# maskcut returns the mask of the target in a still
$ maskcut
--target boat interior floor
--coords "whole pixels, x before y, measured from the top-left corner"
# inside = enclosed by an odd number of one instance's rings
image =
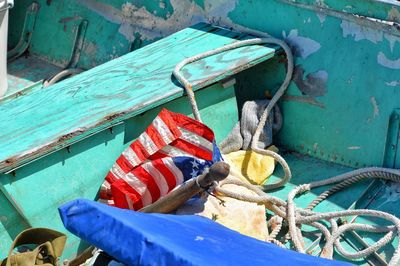
[[[43,80],[50,78],[60,72],[62,68],[49,62],[34,56],[28,55],[30,56],[22,56],[8,63],[8,79],[9,87],[5,96],[5,98],[19,96],[26,93],[35,88],[42,88]]]
[[[400,193],[400,185],[393,183],[385,183],[368,179],[353,185],[329,197],[316,206],[314,210],[319,212],[338,211],[350,209],[371,209],[385,211],[397,216],[400,216],[400,211],[396,206],[399,200],[398,193]],[[292,180],[282,188],[276,190],[269,193],[286,201],[289,192],[296,186],[331,177],[354,170],[353,168],[313,158],[307,155],[285,151],[281,153],[291,168],[292,174]],[[370,245],[376,242],[383,234],[361,233],[358,236],[350,233],[342,237],[342,245],[349,251],[358,251],[366,245]],[[307,232],[304,235],[306,242],[305,244],[307,253],[316,255],[321,252],[321,247],[324,243],[319,232],[315,231],[313,227],[301,227]],[[398,243],[392,243],[391,248],[387,248],[383,251],[379,251],[365,260],[353,261],[351,262],[362,265],[368,264],[375,265],[385,265],[388,260],[392,255]],[[299,196],[295,201],[297,206],[304,208],[314,199],[320,194],[331,187],[327,186],[314,189],[309,193]],[[341,221],[342,223],[359,222],[377,225],[383,225],[382,220],[368,217],[357,217],[353,216]],[[268,181],[268,183],[273,183],[284,176],[283,170],[278,166]],[[335,258],[341,260],[346,260],[335,253]],[[358,237],[362,235],[362,240]]]

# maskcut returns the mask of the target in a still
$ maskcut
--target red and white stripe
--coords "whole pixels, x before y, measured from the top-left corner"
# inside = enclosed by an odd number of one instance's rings
[[[118,207],[132,209],[136,210],[152,203],[169,192],[183,182],[184,178],[181,172],[175,165],[170,157],[179,156],[189,156],[204,160],[212,160],[212,155],[214,135],[212,131],[203,124],[186,116],[163,109],[146,130],[133,142],[125,150],[120,156],[110,170],[101,188],[100,195],[100,200],[107,203]]]

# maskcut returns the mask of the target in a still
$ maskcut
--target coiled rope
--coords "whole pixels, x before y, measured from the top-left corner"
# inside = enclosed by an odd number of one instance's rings
[[[287,202],[275,197],[267,194],[259,187],[237,179],[229,179],[222,181],[219,185],[215,187],[215,191],[219,194],[239,200],[265,205],[266,208],[275,214],[270,220],[269,223],[274,225],[270,234],[265,240],[283,246],[276,238],[280,232],[284,221],[288,224],[290,240],[294,247],[298,252],[305,253],[303,236],[301,234],[300,225],[305,224],[312,226],[321,231],[326,241],[321,253],[321,257],[332,259],[334,248],[344,257],[351,260],[355,259],[368,257],[392,241],[394,237],[400,238],[400,219],[392,215],[382,211],[363,209],[339,211],[320,213],[311,210],[329,196],[330,196],[344,188],[349,186],[348,179],[353,184],[368,179],[379,179],[396,182],[400,182],[400,171],[392,169],[372,167],[352,171],[348,173],[323,180],[297,186],[288,195]],[[340,236],[349,231],[362,231],[376,233],[387,233],[374,244],[354,253],[347,252],[342,246],[340,242]],[[376,226],[356,223],[344,224],[339,226],[334,219],[348,216],[365,216],[376,217],[392,223],[394,225],[388,226]],[[293,200],[297,195],[308,192],[314,188],[337,184],[333,188],[326,191],[319,196],[305,209],[297,208]],[[226,184],[233,184],[242,186],[256,193],[258,195],[252,195],[233,192],[223,188]],[[400,260],[400,245],[395,250],[395,251],[388,265],[397,265]],[[320,222],[326,221],[331,225],[329,227]]]
[[[190,102],[193,114],[196,120],[201,122],[201,118],[195,98],[195,96],[190,83],[183,75],[180,71],[185,65],[192,63],[204,58],[230,50],[250,45],[263,44],[274,44],[280,46],[286,54],[287,60],[287,69],[286,76],[282,84],[270,101],[262,115],[252,140],[251,150],[264,155],[270,156],[276,160],[282,167],[285,173],[284,178],[274,184],[269,184],[265,186],[265,190],[270,190],[278,188],[290,181],[291,177],[291,171],[286,161],[277,153],[273,151],[261,149],[257,147],[257,144],[268,117],[275,105],[285,92],[291,80],[293,71],[293,56],[289,47],[284,41],[270,37],[265,38],[257,38],[240,41],[212,50],[187,58],[180,62],[174,69],[173,73],[177,80],[183,85]]]
[[[293,71],[293,57],[290,49],[284,41],[270,37],[265,33],[254,31],[252,32],[268,37],[240,41],[185,59],[175,67],[173,74],[184,87],[190,102],[195,119],[201,122],[201,118],[190,82],[184,78],[180,71],[185,65],[195,62],[203,58],[248,45],[263,44],[273,44],[281,46],[287,56],[287,71],[284,81],[267,106],[262,115],[252,140],[251,149],[258,153],[272,157],[283,167],[285,177],[276,183],[261,187],[250,184],[237,179],[228,178],[213,187],[216,193],[239,200],[262,204],[275,215],[268,222],[272,232],[266,237],[266,241],[285,247],[283,243],[277,239],[284,223],[288,223],[289,231],[284,240],[290,240],[297,252],[305,253],[304,240],[301,229],[302,224],[313,226],[322,233],[326,241],[320,256],[331,260],[335,249],[344,257],[350,260],[367,257],[392,241],[394,237],[400,238],[400,219],[385,212],[365,209],[340,211],[321,213],[312,211],[316,206],[332,195],[354,184],[366,179],[381,179],[396,182],[400,181],[400,170],[373,167],[361,169],[323,180],[297,186],[289,193],[286,201],[270,195],[264,192],[284,186],[291,178],[291,171],[285,160],[278,154],[269,150],[260,149],[257,144],[268,117],[275,105],[285,92],[291,80]],[[362,250],[352,253],[347,252],[340,243],[340,238],[344,233],[355,230],[360,231],[386,234],[375,243]],[[377,226],[355,223],[339,225],[335,219],[348,216],[369,216],[376,217],[392,222],[392,226]],[[305,208],[297,208],[293,199],[300,194],[309,192],[311,189],[329,185],[335,185],[322,193]],[[223,188],[225,184],[233,184],[245,187],[257,194],[252,195],[234,192]],[[393,266],[398,264],[400,260],[400,244],[396,249],[388,265]],[[325,225],[322,221],[328,222],[329,226]]]

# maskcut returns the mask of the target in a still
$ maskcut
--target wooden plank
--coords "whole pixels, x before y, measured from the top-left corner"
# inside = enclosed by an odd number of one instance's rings
[[[176,33],[155,43],[99,66],[48,88],[37,91],[10,101],[0,103],[0,124],[4,126],[0,132],[0,172],[5,172],[38,157],[71,144],[89,135],[102,130],[114,124],[184,95],[179,83],[172,77],[172,72],[176,64],[187,57],[234,42],[238,39],[250,38],[249,36],[204,24],[200,24]],[[234,51],[204,59],[183,69],[185,77],[189,79],[194,85],[198,89],[206,86],[270,58],[274,55],[275,49],[257,45],[256,46],[239,48]]]

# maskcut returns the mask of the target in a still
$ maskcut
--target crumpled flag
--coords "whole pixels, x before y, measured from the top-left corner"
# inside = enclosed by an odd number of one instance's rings
[[[261,185],[267,180],[274,171],[275,167],[275,161],[272,157],[265,155],[257,153],[251,150],[241,150],[222,155],[224,158],[230,165],[232,169],[231,172],[239,172],[234,175],[245,181],[247,181],[253,184]],[[272,145],[267,149],[273,151],[278,152],[278,148]]]
[[[199,176],[207,167],[223,159],[216,144],[213,131],[202,123],[184,115],[163,109],[144,132],[133,142],[125,150],[116,161],[107,175],[100,191],[100,201],[121,208],[138,210],[154,202],[188,179]]]

